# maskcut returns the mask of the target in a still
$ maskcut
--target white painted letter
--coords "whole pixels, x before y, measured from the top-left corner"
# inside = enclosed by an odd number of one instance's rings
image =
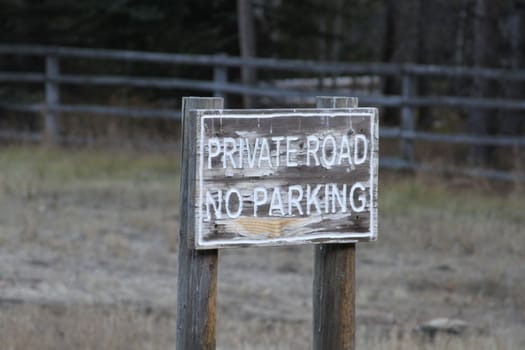
[[[259,147],[259,138],[256,138],[253,150],[253,153],[251,153],[250,147],[250,143],[248,139],[245,140],[246,149],[247,153],[248,163],[249,168],[254,168],[255,166],[255,162],[257,151]]]
[[[258,206],[262,205],[266,203],[268,198],[267,190],[265,188],[261,187],[256,187],[255,189],[254,187],[253,197],[253,201],[254,217],[257,217],[257,214]],[[262,199],[260,198],[260,194],[262,194]]]
[[[260,155],[258,162],[258,168],[262,168],[261,167],[262,160],[267,161],[268,165],[268,167],[272,167],[270,156],[270,151],[269,147],[268,140],[265,136],[262,140],[261,146]]]
[[[233,155],[235,153],[236,149],[236,144],[235,139],[234,139],[230,137],[227,137],[223,139],[223,168],[227,168],[228,167],[227,162],[227,158],[229,158],[231,162],[232,166],[232,168],[237,168]]]
[[[243,160],[244,150],[244,140],[243,138],[239,138],[239,145],[238,149],[239,151],[238,168],[244,168]]]
[[[351,153],[349,144],[348,137],[345,133],[341,140],[339,157],[338,158],[338,165],[342,165],[343,158],[347,158],[348,160],[348,165],[352,165],[351,156],[350,152]]]
[[[366,161],[367,157],[368,149],[368,143],[365,135],[360,134],[356,134],[354,140],[354,164],[362,164]],[[360,159],[359,154],[360,153],[358,149],[359,144],[359,140],[361,140],[361,144],[363,145],[362,153],[362,157]]]
[[[327,135],[323,140],[321,157],[322,163],[324,167],[330,169],[333,164],[335,163],[337,154],[336,143],[334,136],[330,135]],[[330,158],[327,157],[327,153],[330,149],[332,153]],[[326,145],[331,142],[331,149]]]
[[[281,190],[278,186],[273,189],[273,191],[271,199],[269,211],[268,215],[270,216],[274,216],[273,213],[274,210],[279,210],[280,212],[280,216],[285,216],[285,215],[281,194]]]
[[[212,158],[218,156],[221,152],[220,146],[220,142],[218,138],[209,138],[208,141],[208,169],[212,169]]]
[[[206,207],[207,219],[209,222],[212,218],[211,219],[210,205],[210,203],[214,210],[215,216],[218,220],[222,218],[222,212],[221,214],[222,206],[222,190],[218,190],[218,199],[216,202],[214,197],[208,189],[206,192]]]
[[[291,160],[291,154],[296,153],[297,153],[297,149],[292,149],[292,142],[298,140],[298,136],[286,136],[286,166],[289,167],[294,167],[298,166],[297,162]]]
[[[271,140],[275,142],[276,147],[275,154],[276,159],[275,162],[275,166],[278,167],[279,167],[280,163],[280,149],[281,141],[285,139],[283,136],[279,136],[275,137],[272,137]]]
[[[325,213],[329,213],[329,189],[330,185],[329,184],[325,184],[324,187],[325,191],[324,192],[324,199],[325,209]]]
[[[288,187],[288,214],[292,217],[293,207],[294,206],[298,209],[299,215],[303,215],[303,211],[300,202],[302,200],[303,196],[303,190],[301,185],[293,185]],[[297,196],[293,196],[293,192],[297,192]]]
[[[365,191],[365,187],[362,183],[358,182],[351,187],[350,194],[350,204],[353,211],[354,212],[363,212],[365,209],[367,203],[366,202],[366,195],[363,193],[359,194],[358,198],[357,198],[360,202],[360,206],[356,206],[355,199],[355,193],[356,189],[358,189],[362,191]]]
[[[313,135],[309,135],[307,138],[307,161],[306,159],[307,166],[310,166],[310,156],[311,154],[314,160],[315,160],[315,166],[319,166],[320,164],[317,154],[317,153],[319,149],[319,139],[317,136]]]
[[[241,213],[243,208],[243,204],[242,197],[240,193],[237,189],[233,188],[229,190],[228,190],[225,197],[226,206],[226,212],[229,218],[237,218],[239,217]],[[232,213],[230,209],[230,197],[234,192],[238,199],[238,207],[236,212]]]
[[[346,213],[347,211],[347,185],[343,184],[342,196],[338,189],[337,184],[333,183],[335,184],[331,184],[332,190],[332,208],[331,213],[336,213],[337,212],[336,207],[336,198],[339,205],[341,208],[341,213]]]
[[[318,195],[321,188],[321,185],[316,185],[315,189],[311,192],[311,187],[308,183],[307,188],[306,207],[306,211],[307,215],[310,215],[311,211],[310,210],[312,204],[314,204],[318,215],[322,214],[321,213],[320,203],[319,200]]]

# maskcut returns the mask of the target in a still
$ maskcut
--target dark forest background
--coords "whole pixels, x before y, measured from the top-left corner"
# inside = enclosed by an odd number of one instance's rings
[[[261,57],[296,58],[329,61],[357,61],[410,62],[455,65],[474,65],[494,67],[513,67],[523,65],[523,18],[525,10],[525,0],[461,0],[451,1],[429,0],[357,0],[353,1],[335,0],[254,0],[250,1],[212,0],[151,0],[147,1],[127,0],[106,1],[102,0],[69,1],[63,0],[1,0],[0,5],[0,40],[6,43],[21,43],[188,53],[225,53],[232,55],[240,55],[239,18],[244,17],[253,22],[254,32],[249,40],[255,43],[256,54]]]
[[[236,0],[145,0],[88,0],[78,1],[56,0],[0,0],[0,42],[5,43],[52,45],[199,54],[222,54],[247,57],[251,56],[322,61],[399,63],[404,62],[458,66],[502,68],[512,70],[525,68],[525,0],[457,0],[453,1],[431,0]],[[498,111],[474,108],[458,112],[464,129],[477,134],[497,133],[512,134],[522,129],[524,124],[519,111]],[[475,79],[452,84],[454,90],[448,95],[520,99],[524,98],[525,90],[521,82],[501,82]],[[115,68],[102,60],[99,68],[106,72],[178,76],[196,79],[210,77],[210,69],[200,68],[190,70],[178,67],[167,68],[145,67],[137,63]],[[431,95],[446,86],[449,91],[451,83],[442,84],[419,79],[417,89],[420,96]],[[21,63],[26,68],[34,64],[34,71],[41,71],[43,63],[37,60],[23,61],[0,57],[0,64],[15,70]],[[381,89],[386,95],[399,93],[400,81],[384,79]],[[431,128],[432,115],[422,107],[419,111],[418,127]],[[95,98],[97,94],[84,94],[70,89],[86,103]],[[128,90],[124,93],[127,104],[133,104],[133,93]],[[149,98],[147,93],[141,93],[138,105]],[[247,77],[240,73],[232,79],[250,78],[247,71]],[[394,116],[399,111],[387,111],[386,116]],[[107,92],[100,90],[103,97],[107,97]],[[119,101],[119,94],[110,97]],[[84,73],[94,69],[90,68],[84,68]],[[83,62],[75,62],[78,68]],[[63,98],[68,100],[67,91]]]

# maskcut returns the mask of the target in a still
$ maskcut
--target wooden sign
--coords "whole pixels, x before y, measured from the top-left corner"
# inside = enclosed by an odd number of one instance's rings
[[[196,249],[213,249],[230,246],[248,246],[361,241],[376,240],[377,230],[378,117],[377,110],[372,108],[346,109],[239,110],[193,110],[189,121],[192,134],[188,142],[196,157],[188,162],[195,179],[193,197],[188,199],[191,207],[188,220],[194,224],[195,236],[194,244]]]

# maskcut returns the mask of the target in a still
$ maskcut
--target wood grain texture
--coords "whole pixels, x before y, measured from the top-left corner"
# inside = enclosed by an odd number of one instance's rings
[[[176,350],[211,350],[215,348],[217,284],[218,250],[198,251],[192,248],[192,243],[195,229],[193,220],[188,220],[189,208],[194,205],[195,177],[195,149],[191,137],[195,128],[195,121],[190,118],[189,111],[196,108],[223,108],[223,102],[222,98],[203,98],[191,97],[184,98],[182,111],[183,119],[183,131],[182,164],[180,198],[181,221],[180,226],[178,261],[179,266],[178,279]]]
[[[294,244],[328,242],[354,242],[360,240],[372,240],[376,238],[377,166],[377,110],[372,108],[334,108],[328,109],[260,110],[238,110],[194,111],[196,150],[196,203],[194,217],[197,233],[196,248],[203,249],[231,246]]]
[[[355,280],[355,257],[356,243],[348,244],[323,244],[315,247],[314,287],[313,296],[314,328],[313,332],[314,350],[323,350],[327,349],[340,350],[353,350],[355,346],[355,295],[356,291]]]
[[[313,350],[331,349],[336,350],[355,350],[355,257],[356,243],[348,244],[323,244],[315,247],[314,279],[313,284]],[[317,107],[322,108],[357,107],[357,98],[331,97],[317,97]],[[377,199],[377,186],[374,195]]]

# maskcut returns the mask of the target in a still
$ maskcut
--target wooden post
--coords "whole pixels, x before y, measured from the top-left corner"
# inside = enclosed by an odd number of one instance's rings
[[[313,293],[314,330],[313,335],[314,350],[353,350],[355,346],[355,257],[356,243],[350,244],[322,244],[315,247],[315,259]],[[352,97],[317,97],[317,108],[344,108],[357,107],[359,99]]]
[[[405,137],[404,133],[410,134],[414,131],[415,127],[414,108],[406,103],[414,94],[414,77],[407,74],[402,75],[402,88],[403,104],[401,116],[401,155],[403,159],[409,163],[409,165],[413,165],[414,159],[414,152],[413,139]]]
[[[58,140],[58,124],[56,114],[50,109],[59,103],[60,97],[58,84],[51,80],[59,76],[59,63],[58,58],[54,55],[48,55],[46,58],[46,71],[45,94],[45,99],[46,107],[44,125],[44,138],[47,143],[52,144],[56,144]]]
[[[189,119],[189,111],[193,109],[206,108],[206,109],[223,108],[223,98],[209,98],[189,97],[183,99],[182,114],[182,123],[183,135],[181,183],[180,198],[180,228],[178,261],[179,265],[178,282],[177,315],[176,350],[208,350],[215,349],[216,311],[217,289],[218,249],[200,251],[195,250],[191,244],[195,233],[194,220],[188,220],[189,208],[194,204],[195,180],[195,166],[196,152],[193,140],[189,137],[196,124]]]

